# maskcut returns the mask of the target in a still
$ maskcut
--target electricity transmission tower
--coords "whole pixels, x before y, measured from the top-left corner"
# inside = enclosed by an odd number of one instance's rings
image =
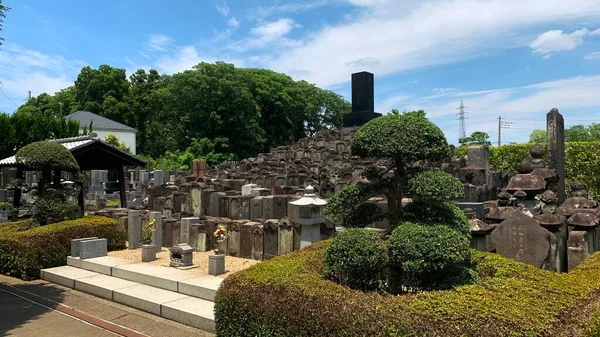
[[[465,108],[466,108],[463,103],[463,101],[462,100],[460,105],[457,109],[459,110],[458,117],[459,115],[459,140],[466,137],[466,133],[465,120],[466,119],[465,114],[467,114],[467,112],[465,112]]]

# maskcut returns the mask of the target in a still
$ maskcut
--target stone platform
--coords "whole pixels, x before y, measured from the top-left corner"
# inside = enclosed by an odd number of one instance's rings
[[[107,256],[83,260],[75,257],[68,257],[66,266],[45,269],[41,270],[41,278],[48,281],[119,303],[210,332],[215,332],[214,313],[214,299],[217,290],[223,280],[212,276],[198,276],[185,271],[126,260]]]

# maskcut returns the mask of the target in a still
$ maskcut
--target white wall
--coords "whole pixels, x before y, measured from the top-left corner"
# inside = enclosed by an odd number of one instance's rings
[[[133,131],[113,130],[109,130],[97,129],[93,128],[93,132],[97,134],[101,140],[106,140],[107,135],[112,134],[119,138],[120,142],[125,144],[130,150],[132,154],[136,155],[136,133]],[[83,129],[81,127],[80,131],[81,133]]]

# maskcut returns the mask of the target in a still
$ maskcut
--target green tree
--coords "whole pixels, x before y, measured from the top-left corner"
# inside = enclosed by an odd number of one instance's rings
[[[2,4],[2,0],[0,0],[0,31],[2,31],[3,27],[3,22],[6,17],[6,11],[7,13],[10,9],[10,8],[5,6]],[[1,46],[4,40],[1,36],[0,38],[0,44]]]
[[[124,69],[114,68],[108,65],[104,64],[97,69],[93,69],[89,66],[83,67],[75,82],[75,96],[80,108],[106,117],[121,123],[129,125],[131,118],[129,111],[128,106],[125,102],[129,94],[129,83]]]
[[[388,212],[382,215],[387,217],[393,229],[401,222],[403,216],[402,197],[416,188],[410,184],[410,179],[421,171],[412,164],[421,161],[437,161],[449,156],[450,152],[447,142],[443,133],[438,127],[426,118],[423,111],[399,114],[390,114],[374,119],[359,129],[353,138],[350,145],[352,154],[366,158],[384,158],[388,160],[388,166],[385,170],[373,169],[366,170],[363,174],[370,182],[362,185],[359,190],[351,193],[340,193],[332,198],[325,210],[326,215],[335,217],[346,212],[351,213],[341,217],[346,218],[358,218],[368,223],[363,216],[354,215],[355,212],[364,212],[365,208],[360,204],[368,204],[371,197],[378,195],[384,195],[388,202]],[[438,187],[438,196],[457,196],[455,189],[456,184],[446,184]],[[447,181],[446,177],[439,178],[436,173],[436,177],[424,177],[423,180],[428,181],[434,180]],[[349,186],[343,189],[351,190],[357,188]],[[424,199],[430,195],[422,195]]]
[[[120,142],[120,140],[117,136],[113,134],[109,134],[104,141],[108,144],[120,149],[120,150],[124,151],[128,153],[131,153],[130,148],[125,145],[125,144]]]
[[[537,130],[533,130],[530,135],[529,140],[530,143],[545,143],[547,134],[546,130],[536,129]]]
[[[586,127],[583,125],[574,125],[569,128],[565,129],[565,141],[568,142],[580,142],[591,141],[591,137],[590,130]]]
[[[475,131],[468,137],[461,138],[460,137],[459,142],[461,146],[482,145],[486,145],[490,146],[491,142],[487,139],[489,139],[489,135],[485,132],[479,131]]]

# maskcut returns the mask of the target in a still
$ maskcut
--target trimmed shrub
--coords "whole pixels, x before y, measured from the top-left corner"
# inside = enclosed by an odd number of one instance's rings
[[[324,275],[329,278],[341,284],[351,288],[366,291],[370,291],[385,290],[387,283],[387,265],[388,261],[387,248],[380,236],[376,231],[365,229],[347,229],[339,234],[331,240],[331,244],[327,249],[325,253],[325,266]]]
[[[420,200],[435,202],[459,200],[464,198],[464,187],[461,181],[452,175],[440,170],[425,170],[416,174],[409,182],[409,192],[419,197]]]
[[[430,203],[414,201],[404,206],[405,218],[406,220],[423,224],[445,225],[465,235],[470,236],[470,231],[467,218],[464,212],[459,207],[454,204],[449,202],[435,203]]]
[[[54,198],[43,198],[36,200],[35,205],[36,211],[33,217],[36,220],[42,225],[63,221],[76,219],[79,215],[79,207],[71,203],[61,201]]]
[[[64,265],[70,252],[71,239],[94,236],[108,239],[108,250],[125,249],[126,233],[116,220],[104,217],[89,217],[80,219],[68,221],[22,230],[24,226],[31,225],[31,222],[20,222],[10,230],[0,231],[0,273],[27,280],[39,278],[40,269]]]
[[[222,284],[215,298],[215,319],[217,336],[292,336],[369,337],[398,336],[458,337],[470,336],[487,337],[508,336],[553,337],[593,335],[590,327],[597,313],[593,309],[600,291],[600,253],[594,254],[575,269],[567,274],[549,272],[490,253],[472,251],[472,260],[481,281],[477,284],[459,287],[449,291],[424,292],[415,295],[385,296],[371,292],[367,293],[342,286],[321,276],[320,272],[324,265],[324,254],[330,242],[324,241],[303,249],[258,264],[228,277]]]
[[[345,186],[341,191],[330,198],[324,210],[324,214],[336,223],[348,227],[364,227],[376,221],[379,217],[383,215],[381,208],[374,203],[366,200],[373,190],[373,185],[366,183],[358,183],[360,184],[349,185]]]
[[[468,277],[468,265],[470,250],[470,242],[468,237],[444,225],[424,225],[407,222],[395,229],[390,236],[388,244],[389,248],[390,265],[393,271],[392,280],[394,287],[393,291],[427,289],[451,288],[457,285],[462,285],[466,282],[473,281],[473,277]],[[453,280],[458,283],[449,282]]]

